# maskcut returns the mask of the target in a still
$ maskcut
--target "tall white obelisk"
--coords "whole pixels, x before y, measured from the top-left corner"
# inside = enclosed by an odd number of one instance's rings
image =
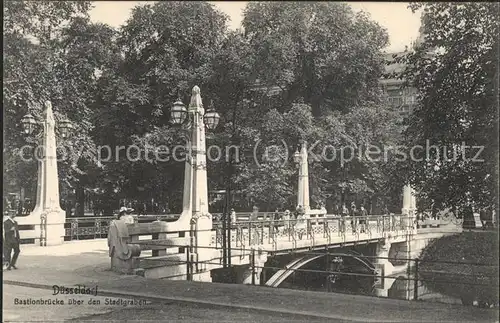
[[[299,172],[298,187],[297,206],[302,206],[307,214],[310,209],[309,190],[308,163],[307,145],[304,141],[301,146],[299,162]]]
[[[50,101],[46,101],[44,107],[45,120],[43,124],[43,133],[42,150],[43,156],[36,156],[38,159],[38,176],[36,202],[35,208],[29,216],[16,218],[20,225],[30,225],[34,226],[34,234],[32,230],[21,231],[21,238],[34,238],[36,243],[45,246],[63,244],[65,231],[64,227],[65,219],[65,212],[60,208],[59,191],[59,185],[56,148],[55,120],[53,115],[52,106]]]

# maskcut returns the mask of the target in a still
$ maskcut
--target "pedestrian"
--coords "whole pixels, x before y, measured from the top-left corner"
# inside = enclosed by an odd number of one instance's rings
[[[281,223],[282,218],[278,208],[277,207],[273,216],[274,226],[276,232],[279,232],[279,227]]]
[[[129,214],[133,209],[130,209],[124,206],[120,208],[117,218],[117,220],[123,220],[125,223],[129,224],[133,224],[135,222],[133,216]]]
[[[333,208],[333,212],[334,216],[340,216],[340,209],[337,204],[334,204]]]
[[[255,207],[254,205],[253,210],[250,216],[250,221],[258,221],[258,213],[259,209],[256,205]]]
[[[346,228],[346,223],[345,223],[347,215],[348,217],[349,212],[345,204],[342,204],[341,212],[340,229],[341,232],[345,232]]]
[[[361,206],[360,209],[360,219],[359,223],[361,227],[361,233],[363,233],[366,231],[366,227],[368,214],[367,210],[363,207],[365,206]]]
[[[17,220],[15,220],[16,212],[10,213],[8,211],[4,212],[3,227],[4,235],[3,244],[4,262],[7,270],[17,269],[16,264],[20,251],[20,239]],[[12,251],[14,252],[12,256]]]
[[[259,232],[256,227],[258,226],[258,223],[256,223],[258,220],[258,213],[259,209],[257,206],[253,206],[253,210],[251,214],[250,213],[249,231],[252,237],[251,242],[251,244],[255,245],[260,244],[260,237]]]
[[[19,200],[18,206],[16,210],[17,214],[18,215],[22,216],[23,214],[24,205],[24,201],[23,200]]]
[[[18,213],[20,205],[20,202],[17,196],[15,196],[11,206],[13,211],[14,211],[15,215],[16,215],[20,214]]]
[[[296,232],[297,230],[299,240],[302,240],[302,238],[306,230],[306,225],[307,225],[305,217],[305,214],[304,214],[299,211],[298,210],[298,215],[295,228],[296,228]]]
[[[356,228],[357,224],[356,221],[357,211],[356,206],[354,201],[351,202],[350,210],[350,214],[351,220],[352,232],[354,233],[356,232]]]
[[[116,219],[119,220],[126,214],[127,208],[128,207],[123,206],[119,209]]]
[[[487,222],[487,211],[485,207],[482,207],[480,211],[480,219],[483,231],[484,230],[486,230]]]
[[[465,206],[464,209],[463,214],[463,218],[462,227],[465,229],[470,229],[468,230],[475,229],[474,211],[473,210],[472,205],[468,204],[470,205]]]
[[[291,215],[289,210],[285,210],[283,218],[284,224],[285,225],[284,232],[290,232],[290,221]]]
[[[231,208],[230,215],[230,224],[235,224],[237,222],[236,213],[234,209],[235,208]]]
[[[11,208],[11,201],[7,198],[9,197],[4,197],[4,209],[6,210],[10,210]]]
[[[486,228],[490,227],[492,228],[494,227],[493,222],[493,206],[488,206],[486,209]]]
[[[31,199],[26,199],[24,205],[23,215],[29,215],[29,212],[30,214],[32,210],[32,206]]]
[[[298,205],[296,209],[297,214],[297,218],[302,215],[302,217],[305,213],[305,209],[302,205]]]
[[[77,203],[75,203],[74,208],[72,211],[72,215],[75,217],[78,217],[80,214],[79,209],[80,211],[80,205],[77,201]]]

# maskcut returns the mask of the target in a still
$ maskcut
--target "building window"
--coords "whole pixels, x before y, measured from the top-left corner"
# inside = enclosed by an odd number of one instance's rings
[[[404,102],[408,105],[412,105],[415,104],[416,100],[415,96],[413,95],[406,97],[406,102]]]
[[[401,97],[389,97],[388,100],[390,106],[393,107],[398,107],[402,105],[403,103],[403,98]]]

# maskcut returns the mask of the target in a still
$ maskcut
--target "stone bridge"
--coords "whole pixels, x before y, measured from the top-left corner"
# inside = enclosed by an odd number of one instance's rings
[[[194,222],[189,230],[171,230],[169,223],[162,221],[148,223],[122,224],[122,229],[111,224],[109,237],[110,253],[113,270],[126,273],[135,273],[151,278],[182,279],[205,281],[211,281],[211,271],[222,268],[224,255],[236,272],[237,282],[247,284],[260,284],[260,274],[269,257],[293,253],[298,256],[285,268],[298,269],[311,260],[300,254],[313,250],[322,251],[353,245],[374,244],[376,252],[372,255],[364,255],[382,257],[373,261],[376,271],[387,276],[407,269],[406,265],[393,265],[387,258],[411,259],[417,257],[430,240],[449,234],[455,234],[461,230],[460,226],[444,221],[434,223],[434,227],[419,230],[414,217],[399,215],[385,215],[362,217],[338,217],[322,214],[311,214],[307,218],[277,221],[262,219],[258,221],[236,221],[226,233],[231,240],[230,248],[223,249],[223,229],[221,223],[213,222],[213,230],[197,230]],[[288,277],[280,272],[280,282]],[[278,279],[272,276],[270,281]],[[273,286],[280,285],[275,282]]]

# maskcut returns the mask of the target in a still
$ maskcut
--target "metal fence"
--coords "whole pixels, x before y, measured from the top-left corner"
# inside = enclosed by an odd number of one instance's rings
[[[106,238],[109,228],[110,222],[117,218],[113,216],[106,216],[102,217],[85,217],[67,218],[65,225],[64,223],[65,232],[64,241],[76,240],[82,240],[91,239]],[[135,223],[149,223],[157,220],[170,221],[177,219],[180,216],[177,214],[170,214],[172,215],[144,216],[134,216]]]
[[[293,266],[259,265],[256,258],[258,252],[268,252],[269,256],[273,256],[273,251],[245,249],[243,256],[249,257],[251,273],[251,284],[257,285],[258,280],[263,287],[268,280],[279,271],[292,272],[290,276],[313,277],[317,286],[309,287],[290,284],[291,277],[286,284],[282,284],[276,287],[282,288],[303,289],[326,292],[349,293],[363,294],[368,296],[383,297],[415,301],[425,301],[460,304],[489,308],[499,308],[498,285],[498,277],[499,269],[498,265],[479,263],[443,261],[428,261],[421,259],[394,258],[342,253],[326,250],[322,252],[306,252],[296,253],[302,257],[316,257],[322,260],[323,268],[297,268]],[[164,246],[184,248],[186,255],[186,261],[169,261],[165,266],[186,265],[186,273],[163,278],[168,279],[182,277],[192,281],[198,263],[191,261],[189,245],[170,245]],[[402,272],[391,276],[385,276],[374,268],[379,261],[404,261],[408,263],[406,272]],[[364,272],[346,271],[332,267],[332,263],[337,262],[339,258],[363,258],[359,265],[369,268]],[[342,280],[349,281],[359,281],[364,280],[368,287],[364,292],[344,290],[335,288],[335,283]],[[446,272],[437,271],[424,268],[430,264],[445,264],[454,269]],[[220,266],[222,262],[222,256],[202,263]],[[232,271],[235,266],[225,265],[226,270]],[[214,249],[214,247],[197,247],[201,249]],[[227,283],[236,281],[223,281]],[[446,290],[443,286],[449,286]]]
[[[398,215],[355,217],[321,217],[302,219],[278,220],[240,221],[233,223],[213,222],[213,229],[215,232],[215,243],[216,247],[224,247],[224,241],[230,234],[230,240],[234,243],[234,247],[243,247],[252,245],[267,244],[276,244],[278,240],[298,241],[304,239],[309,239],[313,240],[319,237],[330,240],[335,237],[344,237],[350,233],[358,236],[363,233],[369,236],[386,232],[405,232],[408,230],[416,229],[416,218]]]

